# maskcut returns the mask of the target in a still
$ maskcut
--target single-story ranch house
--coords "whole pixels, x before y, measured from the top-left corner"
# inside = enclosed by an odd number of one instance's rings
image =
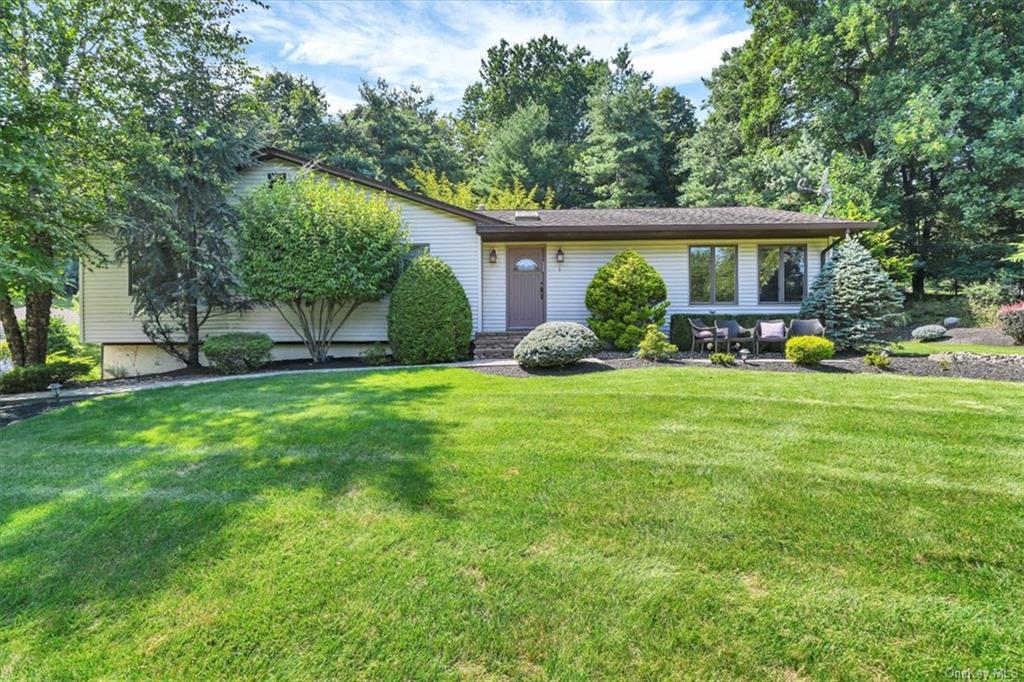
[[[386,192],[394,206],[402,212],[416,250],[427,251],[449,264],[462,284],[472,306],[475,334],[527,330],[549,319],[586,322],[585,291],[597,269],[619,252],[634,248],[661,273],[667,285],[671,313],[694,313],[712,318],[747,314],[770,315],[795,313],[835,241],[851,232],[874,228],[874,224],[757,207],[471,211],[276,149],[265,149],[256,164],[242,171],[239,192],[266,182],[289,178],[307,165],[339,182],[353,182],[372,192]],[[95,266],[85,263],[81,269],[80,298],[83,341],[102,344],[104,372],[152,373],[176,369],[178,362],[150,343],[132,312],[129,265]],[[213,318],[202,328],[207,335],[236,331],[266,332],[276,343],[275,359],[302,358],[307,354],[299,339],[274,308],[260,307],[243,314]],[[387,340],[387,299],[360,308],[341,329],[333,356],[357,356],[372,342]],[[91,245],[111,255],[115,247],[108,237],[96,237]]]

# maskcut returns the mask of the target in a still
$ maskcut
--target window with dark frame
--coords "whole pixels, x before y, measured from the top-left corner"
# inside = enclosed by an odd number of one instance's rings
[[[136,286],[138,282],[146,273],[139,272],[141,266],[135,258],[129,255],[127,260],[128,270],[128,291],[129,295],[133,295]],[[160,287],[173,283],[178,279],[178,273],[167,272],[162,274],[159,278],[150,278],[150,285]],[[171,262],[172,258],[169,247],[163,243],[159,243],[151,247],[164,252],[164,262]]]
[[[807,245],[758,246],[758,269],[759,303],[801,303],[806,295],[807,287]]]
[[[737,304],[737,246],[690,246],[689,250],[690,304]]]

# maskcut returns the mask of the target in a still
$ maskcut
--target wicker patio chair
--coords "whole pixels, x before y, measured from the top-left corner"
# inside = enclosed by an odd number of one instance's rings
[[[818,319],[795,319],[790,322],[788,332],[788,336],[825,336],[825,328]]]
[[[725,320],[720,322],[715,319],[715,350],[718,351],[719,343],[724,341],[726,350],[729,350],[732,344],[752,344],[754,340],[751,329],[743,327],[735,320]]]
[[[788,334],[784,320],[780,319],[773,320],[758,320],[754,327],[755,351],[756,356],[760,354],[760,348],[762,344],[775,343],[785,344]]]
[[[697,319],[689,318],[688,320],[691,330],[692,339],[691,348],[691,355],[699,347],[702,353],[704,352],[708,343],[713,343],[716,332],[715,328],[706,325],[702,319]]]

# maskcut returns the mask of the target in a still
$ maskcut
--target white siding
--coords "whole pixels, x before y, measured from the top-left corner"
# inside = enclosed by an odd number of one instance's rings
[[[572,242],[546,244],[547,292],[547,319],[585,322],[588,315],[584,301],[586,289],[598,268],[622,250],[635,249],[660,272],[666,283],[670,305],[669,314],[684,313],[725,316],[743,314],[798,313],[799,304],[758,304],[757,248],[759,244],[802,244],[807,246],[808,283],[814,282],[820,269],[820,253],[828,245],[828,239],[822,238],[807,240],[780,239],[679,241],[673,240]],[[689,305],[688,246],[701,245],[738,245],[738,300],[737,304]],[[505,245],[487,243],[482,246],[484,299],[484,331],[500,331],[505,329]],[[492,247],[498,252],[498,263],[487,263],[487,255]],[[555,254],[560,247],[565,253],[564,263],[560,265],[555,261]]]
[[[449,264],[464,287],[472,309],[475,329],[480,329],[481,268],[480,243],[473,221],[398,197],[392,197],[392,204],[400,210],[409,230],[412,242],[429,244],[430,253]],[[144,343],[148,341],[138,320],[132,316],[127,264],[99,267],[84,262],[82,272],[82,316],[83,338],[89,343]],[[203,326],[203,334],[215,334],[230,331],[260,331],[280,342],[292,342],[300,340],[275,309],[261,306],[244,314],[216,317]],[[341,330],[337,340],[343,342],[366,342],[386,339],[387,298],[381,301],[364,305],[354,313]],[[243,192],[267,181],[267,172],[285,172],[292,176],[299,168],[293,164],[275,161],[262,163],[243,172],[239,184],[239,191]],[[94,237],[89,242],[102,253],[112,255],[115,247],[108,237]]]

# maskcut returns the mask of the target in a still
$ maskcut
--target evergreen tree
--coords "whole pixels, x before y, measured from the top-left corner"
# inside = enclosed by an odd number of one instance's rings
[[[566,194],[569,190],[559,172],[560,163],[556,144],[546,136],[550,118],[542,104],[529,104],[515,111],[500,129],[494,131],[485,147],[483,163],[473,183],[477,194],[486,195],[496,189],[510,187],[517,182],[525,186],[551,188],[557,197]]]
[[[693,104],[673,87],[666,87],[658,90],[655,100],[655,116],[662,130],[662,143],[659,158],[659,169],[654,189],[658,196],[660,204],[664,206],[675,206],[678,188],[684,179],[679,172],[678,158],[685,142],[698,130]]]
[[[834,248],[832,258],[825,265],[810,289],[800,311],[801,317],[818,319],[822,321],[830,337],[839,349],[853,348],[863,350],[882,341],[881,331],[897,322],[901,316],[903,296],[868,250],[856,240],[849,239]]]
[[[576,169],[593,191],[595,207],[640,207],[657,205],[658,199],[655,188],[659,172],[663,135],[656,113],[655,92],[649,73],[634,71],[628,48],[622,47],[614,60],[615,69],[604,84],[590,96],[588,118],[589,128]]]

